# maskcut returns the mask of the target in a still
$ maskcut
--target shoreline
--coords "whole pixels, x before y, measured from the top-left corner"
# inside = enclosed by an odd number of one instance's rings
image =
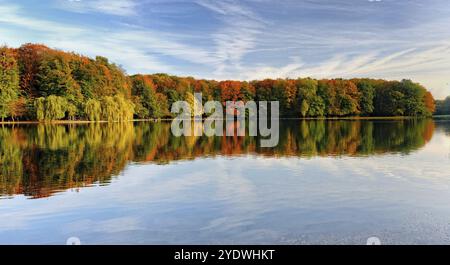
[[[9,125],[46,124],[80,124],[103,123],[111,123],[134,122],[163,122],[172,121],[172,118],[166,118],[162,119],[136,119],[125,121],[98,121],[76,120],[67,120],[45,121],[7,121],[1,122],[0,120],[0,125]],[[279,120],[335,120],[398,120],[421,119],[427,118],[436,119],[450,117],[450,115],[435,115],[430,117],[404,116],[383,116],[363,117],[359,116],[347,117],[316,117],[294,118],[279,118]]]

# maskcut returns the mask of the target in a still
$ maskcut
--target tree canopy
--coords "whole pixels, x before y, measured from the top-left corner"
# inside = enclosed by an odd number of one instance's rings
[[[280,116],[285,117],[331,117],[354,116],[429,116],[436,110],[434,96],[421,85],[410,80],[392,81],[369,79],[326,79],[318,80],[310,78],[286,79],[270,79],[250,81],[241,81],[229,80],[221,81],[197,79],[190,77],[180,77],[159,73],[147,75],[136,75],[128,76],[121,67],[100,56],[93,58],[53,49],[37,44],[26,44],[17,49],[0,47],[0,116],[2,120],[58,120],[62,119],[79,120],[93,120],[122,121],[132,119],[155,119],[171,117],[170,106],[178,100],[192,101],[193,93],[202,93],[202,101],[215,100],[225,104],[226,101],[280,101]],[[442,113],[446,101],[437,103],[437,111]]]

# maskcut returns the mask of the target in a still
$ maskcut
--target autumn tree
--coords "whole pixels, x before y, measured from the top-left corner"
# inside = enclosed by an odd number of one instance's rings
[[[163,94],[156,92],[155,86],[152,80],[149,76],[136,75],[131,77],[132,81],[132,89],[133,101],[135,105],[135,113],[138,118],[161,118],[167,114],[168,107],[167,106],[167,98]]]
[[[429,115],[433,114],[436,110],[436,106],[434,98],[431,93],[432,92],[426,91],[424,96],[424,100],[425,106],[427,110]]]
[[[28,111],[26,99],[24,97],[20,97],[15,100],[11,101],[9,106],[10,112],[10,116],[12,120],[13,121],[14,121],[26,116]]]
[[[221,92],[221,99],[224,106],[227,101],[239,101],[243,100],[243,96],[241,93],[241,82],[237,81],[223,81],[219,83],[219,85]]]
[[[24,94],[29,98],[33,98],[38,96],[37,77],[39,70],[40,64],[43,58],[47,53],[51,51],[48,47],[38,44],[33,44],[29,43],[21,46],[18,50],[18,56],[20,75],[20,87]]]

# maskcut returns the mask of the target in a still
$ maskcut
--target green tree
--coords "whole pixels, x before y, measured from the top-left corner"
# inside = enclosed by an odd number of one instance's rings
[[[132,77],[132,95],[134,96],[135,112],[138,118],[160,118],[164,111],[160,109],[164,106],[160,105],[164,102],[159,102],[156,90],[152,81],[148,76],[137,75]]]
[[[19,72],[18,65],[12,50],[6,47],[0,47],[0,117],[2,121],[6,118],[11,116],[11,104],[19,98]]]
[[[128,121],[133,119],[134,109],[134,104],[130,101],[124,98],[121,94],[116,94],[113,98],[116,103],[117,106],[118,118],[119,121]]]
[[[425,101],[424,99],[426,95],[426,89],[419,84],[415,83],[410,80],[402,80],[399,85],[399,89],[404,95],[403,101],[403,105],[405,110],[405,114],[409,116],[414,116],[425,115],[429,114],[425,105]]]
[[[357,80],[355,81],[358,89],[360,91],[361,95],[359,103],[361,110],[361,114],[367,116],[372,114],[374,110],[374,104],[373,102],[375,94],[375,89],[373,85],[370,81],[370,80],[365,79],[363,80]]]
[[[57,120],[65,118],[67,109],[68,107],[68,103],[66,99],[62,97],[52,95],[48,97],[47,97],[45,101],[45,120]]]
[[[307,100],[306,99],[302,101],[301,106],[301,115],[304,117],[306,117],[307,114],[309,109],[309,105]]]
[[[113,97],[109,96],[106,96],[101,99],[101,101],[102,119],[109,121],[117,121],[119,120],[118,107],[116,102],[115,102]]]
[[[66,117],[66,113],[74,110],[70,106],[66,99],[62,97],[52,95],[46,98],[41,97],[34,100],[35,117],[40,121],[44,121],[58,120],[62,119]],[[69,118],[70,118],[70,113],[68,114]]]
[[[34,108],[36,113],[35,115],[38,121],[42,121],[45,120],[45,100],[46,102],[45,98],[41,97],[36,99],[35,98],[34,104]]]
[[[75,91],[79,90],[79,87],[75,80],[72,78],[70,65],[69,64],[69,60],[66,55],[57,53],[53,54],[51,53],[44,57],[40,64],[39,71],[37,78],[37,82],[39,89],[40,95],[46,97],[52,95],[61,96],[65,96],[76,93]]]
[[[79,112],[78,107],[73,104],[69,102],[66,102],[66,108],[67,116],[69,120],[75,120],[78,112]]]
[[[85,106],[84,111],[87,118],[91,121],[100,121],[101,119],[102,111],[101,106],[101,102],[95,99],[90,99],[86,102]]]
[[[132,102],[126,99],[121,95],[116,95],[113,97],[109,96],[103,97],[101,101],[102,117],[104,120],[116,122],[121,121],[125,121],[132,120],[134,112],[134,106]]]
[[[320,116],[323,111],[319,108],[321,108],[321,101],[317,95],[318,91],[318,81],[310,78],[299,78],[296,82],[298,89],[298,98],[300,106],[300,113],[302,117],[310,116],[314,117],[315,116]],[[311,107],[312,106],[315,108],[311,109]]]
[[[313,117],[321,117],[325,115],[325,105],[323,100],[320,96],[316,95],[310,99],[309,109],[308,112],[308,116]]]

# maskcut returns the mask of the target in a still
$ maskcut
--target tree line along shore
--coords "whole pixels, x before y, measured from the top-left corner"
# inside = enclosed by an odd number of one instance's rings
[[[203,102],[214,100],[224,103],[228,101],[280,101],[280,116],[288,118],[349,117],[431,116],[433,113],[444,114],[450,109],[450,97],[443,101],[435,101],[431,93],[423,86],[410,80],[392,81],[365,78],[351,79],[323,79],[319,80],[310,78],[286,79],[270,79],[251,81],[218,81],[172,76],[167,74],[127,75],[121,67],[100,56],[91,58],[73,53],[52,49],[40,44],[25,44],[18,48],[0,47],[0,114],[1,122],[30,121],[56,121],[60,120],[81,121],[122,121],[136,119],[154,119],[171,118],[170,107],[172,103],[181,100],[187,100],[192,106],[195,99],[194,93],[202,93]]]

